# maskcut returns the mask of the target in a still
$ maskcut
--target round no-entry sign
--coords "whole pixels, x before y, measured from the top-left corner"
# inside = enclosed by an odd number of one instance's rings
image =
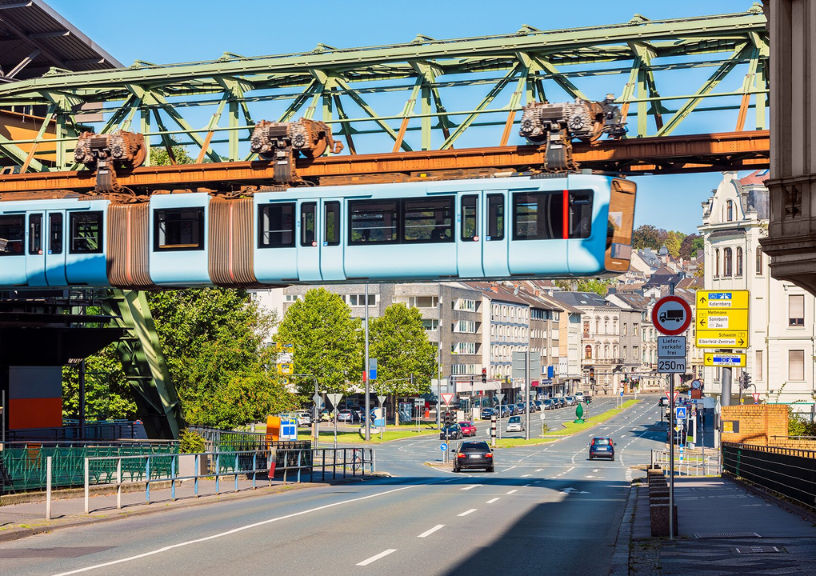
[[[686,330],[689,326],[691,321],[691,310],[686,301],[677,296],[669,295],[658,300],[652,310],[652,322],[656,329],[662,334],[671,336],[679,334]]]

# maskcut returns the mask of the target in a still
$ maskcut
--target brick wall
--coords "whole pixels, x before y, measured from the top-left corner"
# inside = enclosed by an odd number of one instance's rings
[[[724,431],[721,438],[722,442],[729,442],[768,445],[769,439],[775,436],[786,437],[788,433],[788,410],[786,405],[734,405],[722,407],[721,418],[723,422],[739,422],[738,431],[731,433]]]

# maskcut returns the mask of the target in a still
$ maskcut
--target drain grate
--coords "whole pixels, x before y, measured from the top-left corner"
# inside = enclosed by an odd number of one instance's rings
[[[749,546],[747,547],[736,547],[735,550],[737,554],[745,555],[746,554],[757,554],[780,553],[787,552],[784,549],[776,546]]]
[[[696,533],[692,536],[696,539],[721,539],[744,538],[762,538],[762,536],[755,532],[712,532],[710,533]]]

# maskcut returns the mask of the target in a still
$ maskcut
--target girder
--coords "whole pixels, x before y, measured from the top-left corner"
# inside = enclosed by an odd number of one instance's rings
[[[77,73],[53,72],[39,78],[0,85],[0,106],[49,105],[56,125],[56,161],[29,160],[26,170],[49,171],[75,168],[71,146],[79,132],[91,128],[97,133],[137,129],[145,134],[145,147],[184,145],[198,161],[221,162],[253,159],[247,142],[257,120],[293,120],[300,116],[326,122],[349,155],[509,144],[519,120],[518,111],[533,99],[559,101],[576,97],[599,101],[612,92],[630,120],[630,136],[649,136],[696,132],[684,129],[686,118],[709,111],[732,111],[733,117],[722,130],[764,128],[767,109],[767,33],[762,9],[756,5],[744,13],[653,21],[638,15],[628,22],[604,26],[542,31],[527,25],[515,33],[484,37],[441,40],[420,36],[411,42],[386,46],[338,49],[320,44],[313,52],[254,57],[227,54],[215,61],[165,65],[138,62],[128,68]],[[0,139],[0,163],[22,166],[32,143],[49,136],[35,133],[27,140]],[[605,94],[592,93],[585,84],[590,78],[605,77]],[[99,121],[78,120],[75,114],[102,113]],[[676,82],[679,74],[691,74],[691,81]],[[675,79],[669,90],[664,81],[669,76]]]

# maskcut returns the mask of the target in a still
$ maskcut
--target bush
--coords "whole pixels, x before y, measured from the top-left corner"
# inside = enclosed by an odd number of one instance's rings
[[[205,451],[206,447],[205,439],[197,433],[187,430],[183,430],[180,435],[180,453],[190,454],[201,453]]]
[[[792,409],[789,405],[788,410],[789,415],[788,432],[788,436],[816,436],[816,423],[810,421],[804,417],[798,414],[794,414]]]

